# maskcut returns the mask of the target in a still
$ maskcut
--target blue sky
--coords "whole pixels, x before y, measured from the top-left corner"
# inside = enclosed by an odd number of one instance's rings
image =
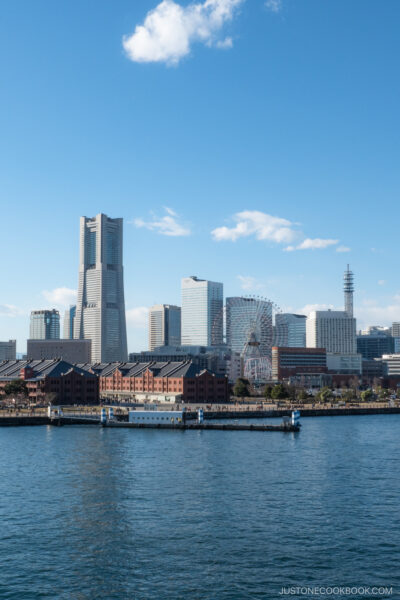
[[[400,321],[400,289],[398,266],[400,80],[398,76],[400,2],[396,0],[202,0],[195,1],[107,0],[4,0],[1,9],[0,175],[2,268],[0,299],[0,339],[18,338],[18,351],[23,351],[29,333],[29,310],[53,306],[63,310],[77,286],[79,217],[103,212],[124,219],[125,284],[129,350],[146,348],[145,307],[157,302],[180,303],[180,278],[191,274],[224,282],[226,295],[257,294],[270,298],[285,310],[307,311],[311,305],[342,306],[341,278],[348,261],[356,275],[355,307],[360,326]]]

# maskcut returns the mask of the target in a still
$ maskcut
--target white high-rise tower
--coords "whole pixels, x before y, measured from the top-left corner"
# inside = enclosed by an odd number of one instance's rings
[[[223,283],[215,282],[200,279],[194,276],[182,278],[182,306],[181,310],[182,322],[182,332],[181,330],[182,345],[189,345],[212,346],[221,345],[223,341]]]
[[[74,339],[92,339],[92,362],[110,362],[127,360],[127,343],[123,275],[123,222],[122,218],[112,219],[103,214],[98,214],[95,218],[80,217],[80,259],[78,293],[74,326]]]

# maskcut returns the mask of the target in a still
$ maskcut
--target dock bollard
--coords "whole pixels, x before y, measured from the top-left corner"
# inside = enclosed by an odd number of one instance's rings
[[[106,409],[105,408],[101,408],[101,412],[100,421],[102,424],[105,424],[107,421]]]
[[[300,422],[300,411],[298,410],[294,410],[296,411],[292,411],[292,415],[291,419],[293,427],[294,426],[299,426]]]
[[[113,407],[109,407],[108,410],[108,416],[109,420],[113,420],[114,418],[114,414]]]
[[[204,421],[204,412],[202,408],[200,408],[198,409],[197,420],[199,424],[202,424]]]

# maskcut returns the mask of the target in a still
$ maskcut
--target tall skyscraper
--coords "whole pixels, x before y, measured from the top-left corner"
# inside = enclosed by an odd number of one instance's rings
[[[221,345],[223,341],[223,285],[224,284],[200,279],[194,276],[182,278],[182,345],[193,345],[208,346]]]
[[[60,315],[58,310],[53,309],[51,310],[37,310],[31,311],[30,322],[30,339],[60,339]]]
[[[71,305],[65,312],[64,316],[63,335],[63,339],[74,339],[74,323],[76,312],[76,305]]]
[[[123,275],[123,222],[122,218],[112,219],[102,213],[93,218],[81,217],[80,222],[80,258],[78,292],[74,330],[74,339],[92,339],[92,362],[110,362],[127,360],[127,343]]]
[[[271,302],[256,298],[240,297],[230,297],[226,299],[226,336],[227,346],[234,352],[242,354],[247,343],[258,344],[260,356],[269,356],[271,350],[272,340],[272,306]]]
[[[181,308],[173,305],[154,305],[149,310],[149,349],[151,352],[154,348],[164,346],[179,346],[181,343]]]
[[[306,316],[304,315],[285,313],[279,313],[275,315],[275,340],[274,342],[277,347],[306,347]]]
[[[356,337],[356,319],[349,316],[347,312],[343,311],[315,311],[311,312],[307,319],[306,328],[306,337],[307,347],[314,348],[325,348],[328,353],[354,354],[357,352]]]
[[[345,311],[349,317],[353,317],[353,313],[354,309],[353,304],[354,282],[354,276],[350,269],[349,265],[347,265],[347,269],[344,274],[344,291]]]

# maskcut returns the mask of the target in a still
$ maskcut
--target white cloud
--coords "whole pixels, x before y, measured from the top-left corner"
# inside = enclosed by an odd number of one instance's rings
[[[285,248],[286,251],[305,250],[312,249],[310,250],[320,249],[324,249],[328,247],[333,245],[338,244],[339,240],[329,239],[313,238],[315,239],[307,238],[296,246],[289,246]]]
[[[387,281],[382,279],[377,281],[378,285],[382,286],[385,285],[386,282]]]
[[[355,315],[357,318],[357,328],[365,328],[370,325],[376,325],[389,326],[395,321],[400,321],[400,295],[395,295],[388,299],[387,303],[383,304],[373,299],[364,300],[361,305],[355,307]]]
[[[243,211],[234,215],[233,219],[237,224],[233,227],[222,226],[212,230],[211,234],[215,241],[236,241],[240,238],[247,237],[254,237],[259,240],[264,240],[280,244],[291,244],[283,249],[290,251],[310,249],[322,249],[333,245],[338,244],[339,240],[334,239],[308,238],[301,240],[305,235],[297,228],[298,224],[284,218],[278,217],[259,211]],[[297,245],[292,243],[298,241]]]
[[[238,275],[237,278],[240,281],[242,289],[247,291],[256,290],[260,290],[264,288],[265,286],[255,278],[251,276],[246,276]]]
[[[26,312],[14,305],[6,304],[0,304],[0,316],[3,317],[9,317],[13,318],[19,316],[26,314],[24,313]]]
[[[156,217],[154,214],[151,221],[145,221],[141,218],[136,218],[133,222],[136,227],[141,228],[145,228],[163,235],[176,237],[183,236],[187,236],[191,234],[190,228],[186,225],[181,224],[177,221],[178,215],[171,209],[167,207],[163,207],[168,214],[162,217]]]
[[[296,311],[297,314],[304,314],[308,316],[311,312],[316,311],[320,311],[335,310],[334,306],[331,304],[321,304],[315,303],[317,304],[308,304],[304,306]],[[344,310],[342,309],[337,309],[340,310]]]
[[[148,317],[148,312],[149,312],[148,308],[143,306],[139,306],[126,311],[126,318],[128,325],[132,326],[132,327],[140,329],[144,329],[147,327]]]
[[[60,287],[49,291],[47,290],[42,291],[42,294],[47,301],[52,305],[63,307],[67,307],[71,304],[75,304],[76,302],[77,291],[66,287]]]
[[[300,233],[292,228],[296,225],[286,219],[269,215],[260,211],[244,211],[234,215],[233,219],[237,224],[231,228],[224,226],[214,229],[211,233],[213,237],[216,241],[235,241],[240,238],[254,236],[259,240],[266,240],[278,243],[291,243]]]
[[[227,38],[223,41],[219,40],[218,35],[225,24],[234,18],[236,10],[245,0],[206,0],[202,2],[192,3],[184,7],[173,0],[164,0],[152,10],[148,12],[142,25],[137,25],[132,35],[123,37],[123,46],[130,60],[137,62],[164,62],[171,65],[178,64],[181,59],[190,53],[191,45],[196,42],[201,42],[209,46],[214,46],[225,49],[233,44],[231,38]]]
[[[222,49],[228,49],[233,47],[233,40],[231,37],[227,37],[223,40],[217,41],[215,45],[217,48]]]
[[[340,253],[344,253],[352,251],[351,250],[351,248],[346,246],[341,245],[336,248],[336,252]]]
[[[282,9],[282,0],[266,0],[265,4],[266,8],[272,12],[277,13],[281,11]]]

